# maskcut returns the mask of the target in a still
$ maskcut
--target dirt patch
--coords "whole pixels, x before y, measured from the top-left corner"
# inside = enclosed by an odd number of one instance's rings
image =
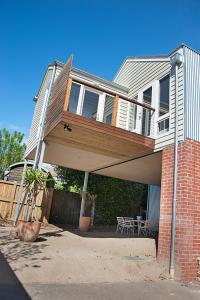
[[[146,238],[134,238],[130,237],[126,238],[117,237],[117,235],[111,236],[105,232],[98,237],[99,231],[95,236],[94,232],[88,235],[80,235],[76,232],[63,231],[58,228],[52,227],[42,229],[39,239],[34,243],[26,243],[15,240],[11,240],[8,236],[8,230],[0,233],[0,249],[4,254],[13,269],[23,284],[30,283],[46,284],[57,283],[61,284],[70,283],[98,283],[137,282],[142,280],[149,281],[166,278],[165,271],[156,261],[155,240]]]

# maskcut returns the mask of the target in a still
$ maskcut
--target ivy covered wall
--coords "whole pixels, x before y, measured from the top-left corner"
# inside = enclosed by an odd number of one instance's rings
[[[143,214],[146,209],[147,197],[147,185],[117,179],[98,175],[94,174],[89,174],[88,191],[93,194],[97,195],[95,203],[95,212],[94,225],[112,225],[116,224],[116,217],[119,216],[135,217],[135,216]],[[57,167],[56,171],[62,180],[64,187],[67,191],[77,192],[81,192],[83,186],[84,178],[84,172],[65,168]]]

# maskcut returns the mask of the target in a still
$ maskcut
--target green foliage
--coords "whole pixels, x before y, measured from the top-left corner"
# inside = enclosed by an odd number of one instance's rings
[[[64,187],[62,183],[58,182],[56,182],[54,186],[54,189],[57,190],[64,190]]]
[[[39,189],[46,189],[46,185],[48,178],[48,173],[46,173],[38,169],[34,169],[30,168],[25,171],[25,188],[27,188],[28,189],[30,193],[34,193]]]
[[[76,185],[72,185],[74,186],[69,186],[67,189],[67,191],[71,192],[78,193],[80,194],[82,189],[83,188],[81,188]]]
[[[115,224],[117,216],[134,216],[139,215],[146,209],[147,189],[147,185],[112,178],[98,175],[94,174],[90,174],[88,184],[88,190],[90,194],[97,195],[95,202],[95,218],[94,222],[98,225],[110,225]],[[79,171],[65,168],[57,167],[56,171],[66,184],[67,191],[71,191],[71,187],[76,187],[77,191],[80,191],[82,188],[84,180],[84,172]]]
[[[35,219],[34,216],[34,210],[36,199],[37,194],[38,194],[40,189],[44,189],[46,191],[47,188],[46,187],[48,180],[53,180],[51,179],[52,178],[48,179],[49,175],[49,174],[38,169],[34,169],[30,168],[26,170],[24,174],[25,178],[25,188],[28,192],[30,197],[31,206],[31,210],[30,221],[32,221]],[[39,220],[41,219],[42,213],[41,211],[41,216],[39,216]]]
[[[26,146],[23,142],[24,134],[20,133],[21,132],[14,131],[11,135],[8,130],[4,128],[5,129],[0,129],[0,179],[3,179],[5,170],[9,167],[9,165],[13,164],[20,161],[22,158],[25,152]]]

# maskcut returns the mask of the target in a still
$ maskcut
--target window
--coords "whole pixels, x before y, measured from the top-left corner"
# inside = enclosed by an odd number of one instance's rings
[[[151,121],[151,111],[149,109],[143,108],[142,123],[142,134],[146,136],[148,136],[150,135]],[[149,88],[143,92],[143,102],[149,105],[151,105],[152,99],[152,87]]]
[[[70,95],[69,104],[69,112],[75,113],[77,112],[77,108],[79,97],[80,89],[80,85],[75,83],[72,83],[71,91]]]
[[[169,118],[165,118],[167,119],[162,120],[159,122],[158,123],[158,133],[161,134],[165,133],[169,131]]]
[[[167,76],[160,80],[160,91],[159,108],[159,116],[162,116],[169,112],[169,80],[170,78],[168,74]]]
[[[96,119],[97,117],[97,113],[99,98],[99,94],[93,92],[89,90],[85,90],[85,92],[83,102],[82,115],[87,117],[89,118]]]
[[[105,102],[104,113],[103,122],[107,124],[112,124],[112,119],[114,104],[114,97],[109,95],[106,95],[105,98]]]
[[[149,88],[143,92],[143,98],[144,102],[150,105],[151,105],[152,99],[152,87]]]

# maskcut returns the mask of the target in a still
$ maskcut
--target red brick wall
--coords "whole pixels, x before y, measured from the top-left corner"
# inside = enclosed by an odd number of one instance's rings
[[[190,140],[188,140],[178,145],[178,167],[177,190],[176,228],[175,247],[175,275],[179,276],[186,281],[195,280],[197,273],[197,259],[200,255],[200,143]],[[173,198],[173,173],[174,151],[174,147],[173,146],[163,149],[162,168],[161,198],[160,215],[160,225],[158,251],[158,259],[166,262],[169,264],[171,232],[172,200]]]

